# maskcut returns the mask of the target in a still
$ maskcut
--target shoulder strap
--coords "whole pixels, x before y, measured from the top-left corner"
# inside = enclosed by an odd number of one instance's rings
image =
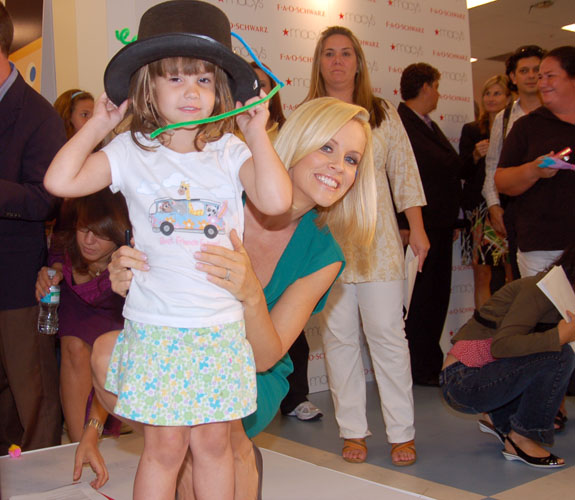
[[[506,135],[506,132],[508,127],[510,116],[513,106],[514,102],[510,102],[506,107],[504,111],[503,120],[502,139],[504,139]]]

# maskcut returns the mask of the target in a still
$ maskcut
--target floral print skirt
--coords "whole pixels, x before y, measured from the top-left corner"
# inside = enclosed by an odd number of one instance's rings
[[[251,347],[245,337],[244,320],[200,329],[167,327],[145,324],[127,320],[112,353],[105,388],[119,396],[114,412],[126,418],[151,425],[176,426],[187,426],[238,419],[250,414],[256,410],[256,388],[255,365]]]
[[[467,227],[462,234],[462,264],[467,265],[476,264],[497,266],[508,259],[508,242],[504,237],[497,233],[490,223],[489,218],[488,209],[485,200],[480,205],[470,211],[466,210]]]

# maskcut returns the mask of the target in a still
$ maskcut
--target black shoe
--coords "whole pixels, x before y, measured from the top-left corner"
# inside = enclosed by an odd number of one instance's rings
[[[565,465],[558,462],[559,457],[556,456],[550,453],[547,457],[534,457],[529,455],[516,445],[508,435],[506,439],[514,449],[516,453],[515,454],[502,450],[504,457],[508,460],[519,460],[530,466],[538,468],[555,468],[562,467]]]
[[[494,427],[489,421],[485,420],[479,420],[478,422],[479,430],[482,432],[493,435],[499,440],[502,445],[504,445],[505,438],[506,436],[501,432]]]

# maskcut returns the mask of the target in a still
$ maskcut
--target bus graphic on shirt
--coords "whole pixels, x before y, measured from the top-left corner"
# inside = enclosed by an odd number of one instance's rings
[[[149,214],[150,223],[154,232],[160,232],[167,236],[176,231],[187,231],[204,233],[207,238],[213,239],[220,233],[225,235],[225,223],[223,217],[228,204],[204,199],[183,199],[161,198],[154,201],[150,207]]]

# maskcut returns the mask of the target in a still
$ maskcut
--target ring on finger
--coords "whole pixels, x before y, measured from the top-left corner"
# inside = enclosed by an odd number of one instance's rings
[[[230,270],[228,267],[226,270],[226,274],[224,278],[227,281],[231,280],[230,279]]]

